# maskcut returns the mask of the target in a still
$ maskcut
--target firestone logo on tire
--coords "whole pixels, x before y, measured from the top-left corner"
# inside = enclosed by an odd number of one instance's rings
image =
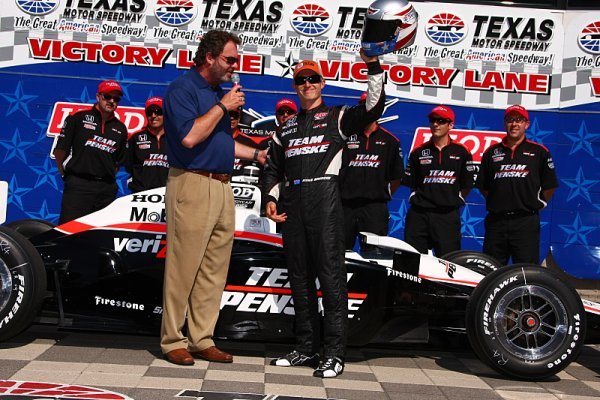
[[[467,28],[463,20],[459,17],[450,13],[441,13],[433,16],[428,20],[424,30],[431,41],[439,45],[448,46],[456,44],[463,40],[466,36]]]
[[[31,15],[43,15],[48,14],[55,10],[58,6],[61,0],[16,0],[17,6],[24,12]]]
[[[315,4],[304,4],[297,7],[292,13],[290,20],[292,28],[298,33],[305,36],[319,36],[327,32],[332,27],[332,21],[331,14],[322,6]]]
[[[196,16],[197,8],[193,0],[158,0],[155,9],[155,15],[159,21],[170,26],[181,26],[190,23]]]
[[[600,54],[600,21],[594,21],[583,28],[581,32],[578,37],[578,42],[581,48],[585,51],[592,54]]]

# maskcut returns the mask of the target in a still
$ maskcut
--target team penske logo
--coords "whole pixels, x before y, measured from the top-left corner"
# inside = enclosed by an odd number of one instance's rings
[[[379,155],[361,154],[356,154],[355,159],[349,162],[349,167],[359,167],[378,168],[381,162],[379,159]]]
[[[221,309],[232,308],[240,312],[247,312],[294,315],[293,303],[287,270],[283,268],[257,267],[249,267],[250,274],[244,285],[226,285],[221,301]],[[355,311],[356,313],[368,295],[359,293],[348,293],[348,317],[353,319]],[[318,290],[320,312],[323,312],[321,301],[322,292]],[[347,273],[347,281],[351,280],[353,273]],[[319,282],[317,281],[317,289],[319,289]]]
[[[169,164],[167,159],[167,155],[163,154],[157,154],[153,153],[148,155],[147,159],[144,160],[143,165],[144,166],[160,167],[169,168]]]
[[[315,136],[302,138],[291,139],[288,144],[285,154],[286,158],[290,158],[299,155],[303,155],[321,153],[325,153],[330,145],[330,141],[324,141],[324,135],[319,135]]]
[[[113,154],[116,150],[116,141],[105,138],[97,135],[92,135],[94,136],[86,141],[85,146],[90,147],[96,148],[105,152]]]
[[[509,164],[505,165],[501,165],[499,171],[494,174],[494,179],[513,178],[526,178],[529,174],[530,171],[527,169],[527,165],[521,164]]]
[[[453,185],[457,178],[455,175],[455,171],[443,170],[438,170],[432,169],[427,176],[423,179],[423,183],[428,184],[448,184]]]

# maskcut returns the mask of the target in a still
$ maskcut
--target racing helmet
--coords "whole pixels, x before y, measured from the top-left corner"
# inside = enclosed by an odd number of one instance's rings
[[[365,20],[361,40],[361,45],[366,55],[370,57],[377,56],[392,52],[411,45],[414,41],[416,35],[418,22],[418,14],[411,4],[405,0],[376,0],[369,7],[365,16]]]

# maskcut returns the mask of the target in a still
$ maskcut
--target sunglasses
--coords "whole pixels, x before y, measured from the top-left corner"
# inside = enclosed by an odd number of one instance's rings
[[[240,62],[238,57],[230,56],[225,56],[221,55],[221,56],[225,61],[228,65],[233,65]]]
[[[121,99],[121,97],[119,96],[115,96],[106,94],[102,94],[102,96],[105,101],[109,101],[113,100],[117,103],[119,103]]]
[[[293,115],[296,113],[292,110],[286,109],[281,109],[277,111],[277,115],[281,116],[286,115]]]
[[[523,123],[527,121],[528,120],[522,117],[511,117],[509,118],[505,118],[505,123]]]
[[[153,115],[160,116],[164,115],[163,114],[163,111],[160,109],[153,109],[151,110],[146,110],[145,113],[147,117],[149,117]]]
[[[440,125],[448,124],[448,123],[452,122],[451,120],[443,118],[429,118],[430,125],[436,123]]]
[[[295,85],[299,86],[304,85],[307,81],[311,84],[316,84],[321,82],[322,81],[322,77],[318,74],[314,74],[314,75],[307,76],[295,77],[294,80]]]

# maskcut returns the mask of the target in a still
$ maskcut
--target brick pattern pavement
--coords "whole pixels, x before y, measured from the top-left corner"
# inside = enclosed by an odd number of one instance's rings
[[[308,399],[389,400],[508,399],[561,399],[580,400],[600,398],[600,346],[587,345],[578,361],[556,376],[543,382],[532,382],[508,380],[482,364],[469,350],[463,349],[456,352],[444,350],[430,350],[423,346],[413,350],[406,346],[397,348],[349,348],[345,372],[336,379],[321,379],[312,377],[312,369],[304,367],[294,368],[273,367],[268,364],[272,358],[290,349],[287,345],[227,341],[219,342],[220,347],[234,354],[234,364],[222,364],[199,361],[193,366],[176,366],[165,361],[158,350],[158,337],[72,332],[63,331],[47,326],[34,326],[16,338],[0,344],[0,385],[2,380],[47,382],[91,386],[124,394],[136,400],[181,399],[259,399],[278,400],[303,398]],[[232,396],[224,393],[248,393],[246,396]]]

